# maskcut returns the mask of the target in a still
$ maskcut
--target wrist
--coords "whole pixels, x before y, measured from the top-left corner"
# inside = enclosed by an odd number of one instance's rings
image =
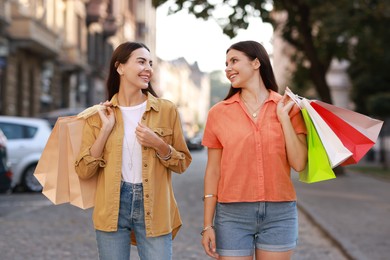
[[[165,161],[170,159],[172,154],[172,149],[170,145],[168,145],[168,152],[163,153],[165,154],[164,156],[160,155],[159,151],[156,151],[156,155],[159,159],[164,160],[165,160]]]
[[[213,229],[211,230],[215,230],[215,229],[214,225],[208,225],[204,227],[200,234],[203,236],[203,234],[207,231]]]

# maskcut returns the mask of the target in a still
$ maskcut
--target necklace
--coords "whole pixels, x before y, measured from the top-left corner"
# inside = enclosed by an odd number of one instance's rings
[[[130,148],[129,141],[127,136],[126,133],[124,134],[125,142],[126,146],[128,151],[130,155],[130,159],[127,163],[127,165],[130,171],[132,171],[134,163],[133,157],[134,159],[134,153],[135,147],[137,140],[136,136],[135,134],[131,149]],[[139,122],[140,118],[141,118],[141,114],[143,110],[143,105],[142,105],[138,108],[137,108],[139,113],[136,115],[137,117],[135,121],[135,122]]]
[[[243,97],[241,94],[240,96],[244,102],[247,108],[248,108],[248,112],[252,115],[253,118],[257,118],[258,114],[257,112],[261,107],[266,99],[266,98],[263,100],[257,108],[253,109],[249,104]]]
[[[128,163],[127,164],[128,167],[130,171],[132,170],[133,166],[133,157],[136,140],[136,136],[134,139],[133,145],[131,150],[131,154],[130,151],[130,149],[129,144],[127,139],[126,134],[124,134],[125,140],[126,145],[128,150],[131,155],[130,154],[130,159]]]

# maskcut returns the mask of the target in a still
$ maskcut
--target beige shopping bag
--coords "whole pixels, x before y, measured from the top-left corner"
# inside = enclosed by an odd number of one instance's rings
[[[91,178],[87,180],[80,179],[75,171],[74,164],[76,158],[79,153],[81,146],[82,138],[81,134],[85,123],[85,119],[79,119],[72,122],[67,123],[68,141],[68,152],[69,160],[68,158],[69,190],[69,202],[73,205],[85,209],[89,208],[94,206],[95,192],[96,189],[97,175],[95,175]]]
[[[98,111],[102,106],[97,105],[87,109],[76,116],[61,117],[57,120],[45,147],[34,173],[34,175],[43,187],[42,193],[55,204],[68,203],[83,209],[89,208],[94,206],[94,200],[96,187],[97,175],[87,180],[83,180],[79,178],[75,171],[74,163],[79,153],[82,139],[82,131],[85,123],[85,119]]]
[[[64,128],[62,126],[62,119],[55,124],[55,125],[49,137],[46,145],[35,169],[34,175],[43,187],[42,193],[56,205],[69,202],[69,179],[67,173],[67,169],[68,167],[66,159],[64,155],[67,154],[67,134]]]

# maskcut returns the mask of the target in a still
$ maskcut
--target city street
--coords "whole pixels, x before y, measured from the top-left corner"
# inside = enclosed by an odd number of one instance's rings
[[[91,209],[85,211],[69,205],[54,205],[41,194],[20,193],[0,196],[0,245],[1,259],[23,260],[48,259],[98,259],[94,231],[91,220]],[[206,149],[192,152],[193,162],[187,172],[182,175],[174,175],[175,194],[179,205],[183,221],[183,226],[174,241],[174,260],[187,260],[209,259],[204,253],[200,243],[201,237],[199,233],[202,227],[203,210],[201,198],[203,194],[203,176],[206,163]],[[316,259],[337,260],[347,259],[333,241],[300,210],[300,234],[299,245],[293,257],[294,260]],[[132,247],[132,259],[139,259],[136,255],[136,248]]]

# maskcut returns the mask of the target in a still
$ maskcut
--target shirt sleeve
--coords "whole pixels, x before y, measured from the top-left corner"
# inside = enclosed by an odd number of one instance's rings
[[[293,127],[295,130],[296,134],[307,134],[307,130],[301,113],[300,108],[295,104],[290,113],[290,116]]]
[[[82,142],[80,152],[77,157],[75,163],[75,170],[78,175],[81,179],[86,179],[90,178],[97,173],[99,168],[106,166],[106,162],[102,157],[96,158],[90,155],[90,149],[96,139],[93,128],[99,126],[96,126],[87,119],[83,129]]]
[[[170,159],[166,160],[159,159],[164,166],[177,173],[183,173],[187,169],[191,162],[192,158],[185,141],[181,123],[180,116],[176,108],[175,107],[173,115],[174,116],[173,125],[173,141],[171,145],[171,151],[172,153]]]
[[[216,114],[215,110],[211,109],[209,112],[206,124],[202,141],[202,145],[203,145],[209,148],[215,148],[220,149],[224,147],[222,145],[218,138],[217,133],[218,135],[217,123],[215,115]]]

